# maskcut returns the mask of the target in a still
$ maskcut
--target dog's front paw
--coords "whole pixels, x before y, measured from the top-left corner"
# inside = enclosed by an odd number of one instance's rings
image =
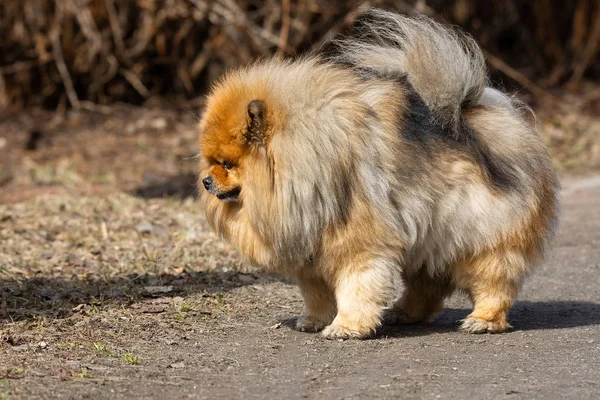
[[[340,325],[335,324],[331,324],[324,329],[322,333],[325,338],[333,340],[334,339],[340,339],[344,340],[349,339],[364,339],[370,337],[372,333],[371,329],[365,330],[353,329]]]
[[[296,324],[296,330],[303,332],[318,332],[323,330],[327,324],[327,323],[320,320],[314,317],[310,316],[302,316],[297,319]]]
[[[512,327],[505,320],[493,321],[489,321],[479,318],[470,316],[463,320],[462,319],[461,330],[470,333],[501,333]]]

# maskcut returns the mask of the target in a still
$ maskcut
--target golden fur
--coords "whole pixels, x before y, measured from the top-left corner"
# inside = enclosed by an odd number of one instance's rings
[[[519,105],[501,93],[486,87],[482,53],[471,40],[423,18],[413,19],[373,10],[364,23],[369,35],[352,37],[339,43],[340,54],[312,56],[294,61],[268,60],[228,73],[210,93],[200,127],[201,166],[200,181],[207,188],[200,196],[209,224],[255,265],[296,277],[306,304],[306,314],[297,321],[298,330],[321,331],[328,338],[363,338],[372,334],[385,316],[389,321],[431,321],[442,308],[444,299],[457,289],[467,291],[474,304],[474,310],[463,322],[462,328],[470,332],[501,332],[508,328],[507,315],[524,277],[541,257],[556,221],[556,179],[544,146]]]

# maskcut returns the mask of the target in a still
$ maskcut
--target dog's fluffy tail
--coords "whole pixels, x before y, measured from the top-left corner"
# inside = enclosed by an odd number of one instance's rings
[[[430,109],[436,122],[456,132],[459,126],[461,111],[477,103],[483,94],[487,81],[487,73],[483,53],[474,40],[469,36],[441,25],[426,17],[408,17],[380,10],[369,10],[362,21],[357,25],[355,34],[336,42],[339,51],[335,57],[338,61],[360,68],[376,71],[383,74],[399,74],[406,75],[408,80]]]

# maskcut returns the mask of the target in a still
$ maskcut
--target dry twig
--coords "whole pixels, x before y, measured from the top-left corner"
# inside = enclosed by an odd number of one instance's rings
[[[491,54],[490,65],[533,93],[547,99],[549,94],[538,83],[543,82],[546,88],[565,83],[577,83],[587,78],[597,79],[600,71],[596,63],[600,38],[600,8],[595,0],[574,0],[561,5],[549,0],[478,2],[443,0],[436,1],[406,0],[401,1],[383,0],[320,1],[314,0],[157,0],[147,1],[111,0],[58,0],[54,1],[23,0],[0,2],[0,73],[3,77],[2,102],[10,104],[81,107],[84,100],[96,104],[123,101],[142,101],[152,95],[175,94],[181,97],[196,98],[226,69],[245,64],[258,57],[276,54],[296,55],[322,45],[348,28],[369,6],[391,8],[411,15],[419,11],[446,23],[462,23]],[[558,35],[558,31],[571,33],[570,37]]]

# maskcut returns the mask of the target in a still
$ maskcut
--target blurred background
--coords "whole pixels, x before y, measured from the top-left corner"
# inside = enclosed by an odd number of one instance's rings
[[[560,171],[586,171],[600,167],[599,129],[600,99],[600,3],[596,0],[507,0],[485,1],[454,0],[358,1],[290,0],[25,0],[0,2],[0,202],[23,201],[41,194],[82,193],[125,191],[145,197],[192,194],[197,150],[195,125],[202,108],[202,97],[213,82],[227,69],[278,53],[292,57],[319,47],[337,34],[343,34],[369,5],[411,14],[420,12],[447,24],[459,25],[475,37],[486,53],[494,85],[516,94],[532,105],[540,117],[540,126]]]

